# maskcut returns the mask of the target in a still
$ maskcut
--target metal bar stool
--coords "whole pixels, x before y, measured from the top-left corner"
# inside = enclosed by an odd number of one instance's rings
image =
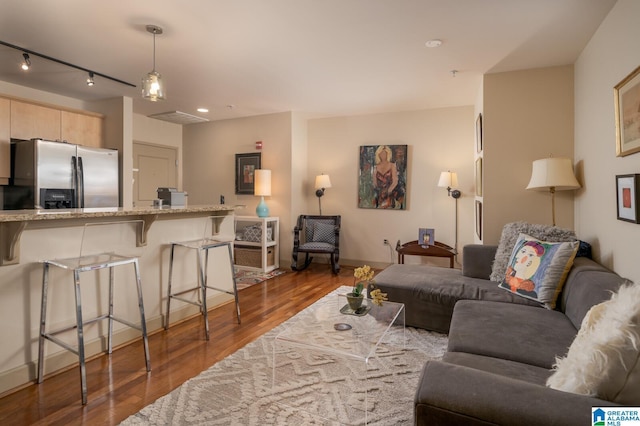
[[[131,243],[136,244],[143,228],[143,220],[134,221],[89,223],[84,225],[79,257],[43,261],[43,274],[37,383],[42,383],[44,370],[44,340],[48,340],[77,355],[79,359],[81,382],[82,404],[87,404],[87,394],[84,337],[84,326],[104,319],[108,319],[108,342],[107,353],[112,354],[113,320],[142,332],[146,371],[150,371],[150,360],[139,265],[137,256],[120,254],[115,251],[103,251],[113,248],[118,250]],[[52,331],[46,331],[46,319],[49,271],[52,266],[73,272],[73,281],[75,292],[75,306],[76,324]],[[140,326],[125,319],[114,316],[114,267],[133,264],[137,290],[140,319]],[[108,312],[91,319],[83,320],[80,277],[83,272],[103,270],[109,268],[109,283]],[[60,339],[55,335],[74,329],[77,333],[77,348]]]
[[[219,235],[220,223],[226,216],[212,216],[207,219],[203,238],[189,241],[171,242],[167,300],[165,325],[164,329],[168,330],[170,323],[170,307],[171,299],[179,300],[199,307],[204,320],[206,340],[210,338],[206,293],[207,289],[223,292],[234,296],[237,320],[240,325],[240,310],[237,287],[235,276],[232,248],[232,243],[235,237],[235,233],[227,237]],[[175,250],[177,246],[191,250],[195,250],[197,267],[197,286],[184,290],[172,293],[172,282]],[[229,259],[229,264],[232,280],[232,291],[227,290],[212,286],[208,284],[208,268],[209,250],[227,247]],[[183,294],[189,293],[197,291],[198,297],[197,301],[183,297]],[[212,224],[212,235],[208,236],[209,224]]]

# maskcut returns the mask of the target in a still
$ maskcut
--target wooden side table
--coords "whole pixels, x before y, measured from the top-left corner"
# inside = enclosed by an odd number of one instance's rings
[[[417,240],[405,243],[397,249],[398,255],[398,264],[404,264],[404,256],[406,255],[427,256],[449,258],[450,264],[450,268],[454,268],[455,249],[443,243],[436,241],[435,240],[434,245],[420,245]]]

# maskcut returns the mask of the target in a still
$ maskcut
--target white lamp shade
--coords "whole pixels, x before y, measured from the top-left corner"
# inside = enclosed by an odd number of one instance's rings
[[[254,195],[259,196],[271,196],[271,170],[259,169],[254,170]]]
[[[571,159],[567,158],[547,158],[533,161],[531,179],[526,189],[547,190],[552,187],[556,190],[569,190],[576,189],[581,187],[574,174]]]
[[[451,188],[456,188],[458,185],[457,173],[448,171],[446,172],[441,172],[438,184],[438,187]]]
[[[332,187],[329,175],[325,175],[324,174],[316,176],[315,181],[315,189],[323,189],[330,188]]]

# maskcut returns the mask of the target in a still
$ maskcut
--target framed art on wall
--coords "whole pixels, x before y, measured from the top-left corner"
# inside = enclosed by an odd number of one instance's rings
[[[482,190],[482,157],[478,157],[476,160],[475,165],[475,186],[476,196],[477,196],[481,197],[483,193]]]
[[[616,156],[624,156],[638,152],[640,152],[640,67],[638,67],[617,85],[614,88],[616,127]]]
[[[406,210],[408,145],[371,145],[369,146],[360,146],[359,151],[358,194],[358,208],[401,210]]]
[[[235,170],[236,174],[235,181],[235,194],[245,194],[254,195],[254,173],[256,169],[261,169],[261,153],[247,153],[245,154],[235,154]]]
[[[475,202],[475,222],[476,234],[479,239],[482,240],[482,202],[477,200]]]
[[[476,121],[476,132],[477,152],[480,153],[483,149],[483,131],[482,114],[480,113],[477,118]]]
[[[640,219],[638,213],[638,205],[640,201],[638,190],[640,186],[640,174],[629,174],[625,175],[616,175],[617,199],[617,219],[634,223],[640,223]]]

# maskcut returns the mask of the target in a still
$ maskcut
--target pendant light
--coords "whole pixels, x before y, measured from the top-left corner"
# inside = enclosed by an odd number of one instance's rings
[[[165,100],[165,94],[164,85],[160,74],[155,69],[155,41],[156,35],[162,34],[163,32],[162,28],[154,25],[147,25],[146,30],[153,34],[153,38],[154,42],[153,47],[153,69],[142,78],[142,98],[153,101]]]

